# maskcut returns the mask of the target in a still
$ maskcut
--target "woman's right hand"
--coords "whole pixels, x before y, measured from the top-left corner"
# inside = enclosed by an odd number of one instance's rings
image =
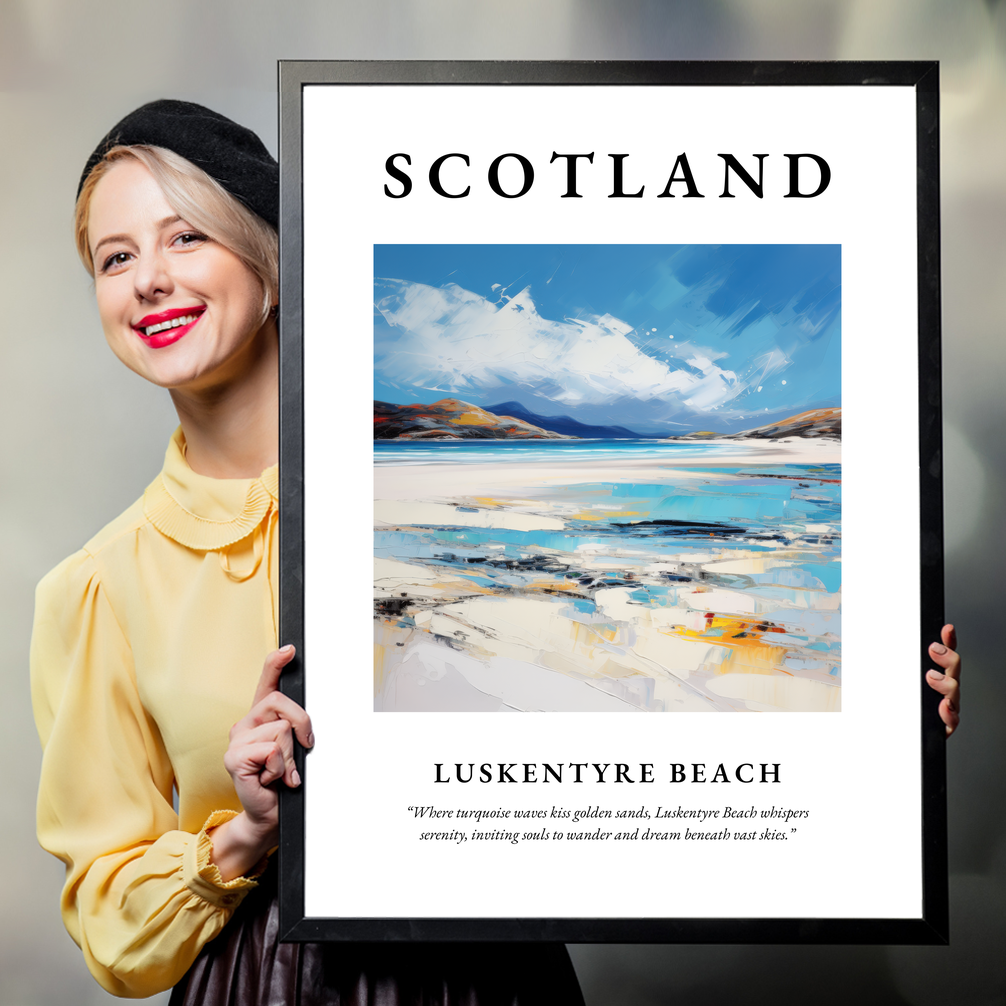
[[[926,676],[928,685],[943,696],[939,706],[939,714],[945,725],[946,736],[949,737],[958,727],[960,719],[960,689],[961,659],[957,651],[958,644],[955,627],[948,623],[941,631],[941,642],[931,644],[929,648],[930,657],[944,670],[929,669]]]
[[[243,808],[242,813],[209,832],[213,848],[211,857],[226,882],[251,870],[278,841],[278,793],[274,784],[281,779],[288,787],[297,788],[301,781],[294,762],[293,735],[308,749],[315,743],[310,718],[302,707],[278,690],[279,679],[283,669],[296,654],[293,645],[269,653],[265,661],[251,709],[230,731],[230,742],[224,762]]]

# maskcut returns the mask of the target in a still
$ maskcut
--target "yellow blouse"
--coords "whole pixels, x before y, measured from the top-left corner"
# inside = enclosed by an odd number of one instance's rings
[[[183,976],[204,944],[217,935],[255,881],[242,877],[226,883],[209,859],[211,845],[205,831],[241,810],[223,761],[230,727],[248,712],[265,655],[276,646],[278,585],[277,526],[278,468],[272,467],[255,480],[218,480],[194,474],[184,459],[184,440],[179,429],[170,442],[163,469],[138,502],[45,577],[38,586],[31,654],[32,702],[44,752],[37,813],[39,843],[67,865],[61,903],[65,926],[83,951],[89,969],[103,988],[119,996],[145,997],[173,986]],[[173,810],[173,785],[177,791],[178,811]]]

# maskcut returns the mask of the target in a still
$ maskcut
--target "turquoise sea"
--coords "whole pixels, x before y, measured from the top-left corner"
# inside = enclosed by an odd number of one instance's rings
[[[672,462],[676,458],[710,458],[735,455],[738,449],[734,444],[695,442],[671,442],[652,439],[618,440],[585,439],[567,440],[514,440],[504,441],[487,439],[458,441],[424,441],[374,440],[375,464],[419,464],[502,463],[519,461],[523,463],[605,460],[652,460]]]

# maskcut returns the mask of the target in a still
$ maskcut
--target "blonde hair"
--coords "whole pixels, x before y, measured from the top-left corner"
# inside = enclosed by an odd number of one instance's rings
[[[76,202],[74,224],[76,248],[82,262],[93,279],[95,271],[88,239],[90,201],[98,182],[117,161],[132,158],[143,164],[150,172],[162,190],[169,205],[182,219],[237,255],[259,279],[263,288],[263,324],[278,299],[278,236],[275,229],[243,204],[195,164],[166,148],[144,145],[112,147],[92,169],[82,187]]]

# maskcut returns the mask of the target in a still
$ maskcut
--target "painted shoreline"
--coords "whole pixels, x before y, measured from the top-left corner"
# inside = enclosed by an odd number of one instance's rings
[[[564,460],[533,462],[518,460],[502,465],[497,462],[460,461],[445,454],[444,461],[421,461],[402,463],[380,463],[375,465],[375,499],[416,500],[467,495],[476,482],[486,488],[514,489],[544,484],[556,485],[600,481],[628,481],[668,477],[682,469],[711,468],[742,465],[841,464],[841,442],[833,439],[803,440],[794,438],[790,440],[714,440],[697,442],[693,452],[687,451],[690,446],[674,442],[675,450],[665,458],[585,460]],[[707,447],[718,448],[716,455],[709,454]]]
[[[458,561],[401,557],[386,547],[376,555],[375,708],[381,710],[836,711],[840,708],[839,659],[840,591],[829,591],[805,577],[785,586],[808,563],[818,570],[836,561],[841,522],[788,521],[784,534],[729,538],[714,521],[701,538],[648,541],[609,533],[648,515],[618,510],[619,502],[585,489],[643,483],[685,493],[733,490],[743,467],[745,484],[769,486],[776,493],[834,491],[833,479],[778,475],[779,466],[840,465],[838,441],[722,441],[715,443],[737,449],[710,457],[705,440],[693,453],[675,449],[669,458],[557,462],[382,464],[375,467],[375,529],[381,540],[409,541],[446,536],[460,554],[478,540],[477,558]],[[589,536],[592,520],[609,535]],[[757,475],[759,465],[775,470],[771,477]]]

